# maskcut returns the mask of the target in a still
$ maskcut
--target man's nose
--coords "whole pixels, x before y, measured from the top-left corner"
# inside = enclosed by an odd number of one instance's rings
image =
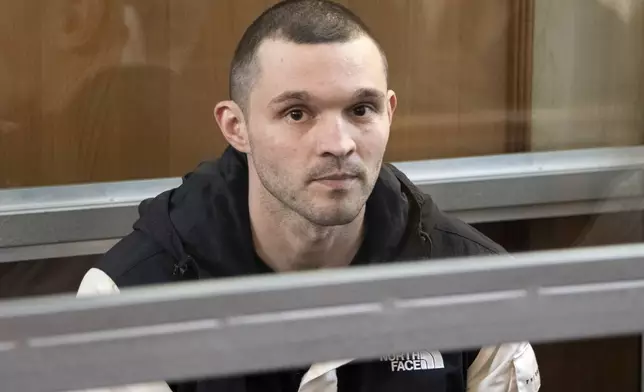
[[[337,117],[331,118],[318,125],[316,132],[316,140],[319,155],[331,155],[337,157],[344,157],[353,153],[357,147],[354,138],[353,128],[343,117]]]

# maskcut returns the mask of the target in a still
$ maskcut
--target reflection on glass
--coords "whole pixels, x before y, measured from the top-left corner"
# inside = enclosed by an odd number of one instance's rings
[[[194,147],[205,141],[193,129],[203,129],[210,126],[210,110],[199,106],[202,92],[188,93],[188,75],[194,62],[192,58],[212,3],[208,1],[81,1],[45,0],[3,1],[0,5],[0,186],[7,187],[169,176],[173,164],[171,144],[173,138],[195,138]],[[216,149],[215,132],[210,132],[209,149]],[[194,155],[205,155],[196,149]]]
[[[536,0],[535,5],[533,85],[533,118],[531,136],[532,150],[546,150],[608,146],[620,146],[641,143],[643,122],[641,107],[644,102],[642,79],[644,73],[643,11],[642,2],[638,0],[559,1],[555,0]]]

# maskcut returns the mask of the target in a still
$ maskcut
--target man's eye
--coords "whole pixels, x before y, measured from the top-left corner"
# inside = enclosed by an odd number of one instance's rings
[[[353,106],[352,112],[354,116],[361,117],[365,116],[368,114],[369,110],[372,110],[369,106],[365,105],[359,105],[354,107]]]
[[[304,111],[297,109],[296,110],[292,110],[287,113],[287,116],[293,121],[298,122],[303,120],[305,116],[305,115]]]

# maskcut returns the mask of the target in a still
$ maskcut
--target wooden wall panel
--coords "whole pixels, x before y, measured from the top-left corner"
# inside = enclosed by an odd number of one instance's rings
[[[508,114],[506,126],[506,152],[521,152],[531,150],[530,139],[531,134],[532,108],[533,61],[535,0],[516,0],[511,3],[511,17],[509,23],[509,31],[508,35],[509,43],[507,52],[508,60],[508,68],[506,78],[507,83],[506,110]]]
[[[383,10],[377,9],[367,0],[351,0],[347,3],[361,14],[382,42],[391,63],[391,86],[399,95],[400,109],[395,120],[387,156],[388,160],[404,160],[500,153],[505,151],[505,121],[487,121],[491,113],[504,113],[506,109],[508,35],[511,8],[508,0],[473,1],[469,0],[381,2]]]
[[[0,89],[13,86],[18,94],[0,101],[0,180],[0,187],[28,186],[178,176],[193,168],[199,161],[213,157],[225,147],[211,114],[216,101],[227,98],[227,73],[234,46],[250,21],[275,0],[120,0],[92,2],[94,19],[79,19],[77,11],[64,0],[26,0],[22,2],[0,1],[0,46],[6,40],[22,48],[24,60],[10,69],[2,65],[14,61],[0,56]],[[512,107],[512,78],[526,76],[516,71],[512,53],[522,47],[518,26],[527,25],[511,0],[399,0],[395,1],[345,0],[371,27],[389,55],[392,87],[398,92],[400,104],[387,153],[389,161],[498,153],[508,150],[507,110]]]

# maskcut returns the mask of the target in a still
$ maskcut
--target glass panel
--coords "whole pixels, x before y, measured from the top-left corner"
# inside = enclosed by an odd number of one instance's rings
[[[544,150],[640,144],[642,140],[642,85],[644,44],[643,39],[643,9],[638,1],[601,0],[591,1],[581,0],[535,0],[533,74],[533,119],[531,137],[532,150]]]
[[[216,102],[228,98],[228,68],[235,46],[245,27],[274,0],[106,0],[84,1],[46,0],[0,0],[0,188],[11,188],[181,176],[203,160],[216,157],[226,146],[211,113]],[[400,101],[386,154],[387,161],[398,161],[641,144],[643,127],[644,9],[636,0],[343,0],[368,24],[388,55],[390,83]],[[547,391],[637,391],[640,338],[630,337],[535,346]],[[640,242],[644,233],[639,205],[626,212],[480,224],[476,227],[512,252],[544,249]],[[98,259],[94,256],[0,264],[0,299],[75,291],[83,274]],[[606,184],[607,195],[620,187],[618,181]]]
[[[83,2],[32,0],[16,1],[0,0],[0,184],[1,188],[179,176],[192,169],[198,162],[217,156],[225,145],[211,114],[216,102],[228,97],[228,67],[236,42],[252,19],[274,1],[192,0],[126,0]],[[345,0],[369,25],[389,56],[391,87],[398,92],[399,105],[385,159],[393,161],[493,154],[522,151],[639,144],[641,139],[642,9],[632,1],[602,0],[516,0],[452,0],[397,1]]]

